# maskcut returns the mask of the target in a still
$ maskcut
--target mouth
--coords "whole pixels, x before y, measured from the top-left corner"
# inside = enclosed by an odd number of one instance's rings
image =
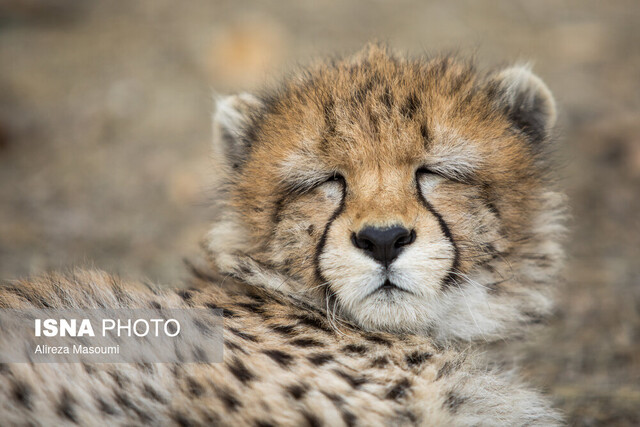
[[[391,282],[387,279],[382,286],[381,286],[377,289],[379,290],[389,291],[393,289],[403,290],[396,285]]]
[[[390,295],[396,291],[401,292],[408,292],[408,291],[399,287],[393,283],[388,279],[383,283],[383,284],[371,292],[368,296],[371,296],[375,294],[382,293],[386,295]]]

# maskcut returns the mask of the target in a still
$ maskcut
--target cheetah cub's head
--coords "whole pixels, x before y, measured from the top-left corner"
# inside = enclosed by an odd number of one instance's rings
[[[551,308],[547,290],[560,268],[562,252],[557,240],[562,230],[562,198],[552,190],[548,177],[550,134],[556,118],[555,104],[545,84],[525,67],[514,67],[481,75],[470,64],[447,57],[425,61],[401,59],[374,45],[353,57],[307,70],[275,90],[259,96],[243,94],[220,100],[214,118],[214,155],[224,179],[221,216],[209,235],[208,246],[220,271],[249,282],[311,297],[331,315],[348,319],[366,329],[399,332],[428,333],[443,340],[495,339],[520,330],[524,324],[538,321]]]

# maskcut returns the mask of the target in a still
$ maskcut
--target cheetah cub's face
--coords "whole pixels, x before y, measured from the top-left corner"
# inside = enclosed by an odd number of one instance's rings
[[[470,65],[447,58],[420,61],[397,59],[378,47],[369,47],[353,58],[319,66],[287,82],[283,87],[262,96],[243,94],[221,100],[214,118],[215,156],[225,173],[225,201],[219,220],[211,233],[209,246],[221,271],[313,298],[331,312],[355,322],[366,329],[430,333],[444,339],[496,338],[525,323],[538,320],[549,308],[546,288],[558,269],[561,252],[557,242],[559,211],[556,195],[548,188],[546,155],[550,131],[555,119],[555,106],[549,91],[527,68],[517,67],[482,75]]]

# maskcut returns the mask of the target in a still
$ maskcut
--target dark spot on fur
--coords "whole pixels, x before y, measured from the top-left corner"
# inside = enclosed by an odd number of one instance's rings
[[[192,422],[184,413],[176,411],[177,412],[173,412],[171,416],[175,423],[181,427],[195,427],[196,423]]]
[[[147,397],[158,402],[165,404],[167,402],[166,401],[152,386],[148,384],[144,384],[143,389],[143,394]]]
[[[180,366],[178,365],[171,365],[170,368],[171,373],[173,374],[174,378],[178,379],[182,378],[182,370]]]
[[[162,309],[162,305],[155,301],[151,301],[150,304],[151,307],[158,310]]]
[[[524,312],[523,314],[526,318],[524,322],[526,324],[541,324],[545,322],[545,317],[539,313],[528,312]]]
[[[235,335],[245,340],[253,342],[259,342],[258,338],[256,336],[238,330],[232,327],[227,327],[227,331],[228,330]]]
[[[449,411],[455,414],[459,408],[466,400],[466,399],[453,393],[454,392],[450,392],[448,395],[444,405]]]
[[[290,190],[286,190],[285,195],[281,196],[274,202],[271,217],[274,224],[280,223],[283,219],[282,215],[282,211],[285,205],[285,201],[289,198]],[[241,271],[246,274],[250,272],[247,268],[246,271]]]
[[[359,344],[348,344],[342,348],[342,351],[349,354],[356,355],[362,355],[366,354],[367,350],[368,350],[366,346]]]
[[[356,106],[363,104],[366,99],[367,95],[373,87],[374,83],[374,79],[368,79],[362,86],[354,91],[352,98],[352,103]]]
[[[340,396],[336,394],[328,392],[322,391],[322,392],[335,406],[339,407],[344,404],[344,399]]]
[[[386,345],[384,346],[390,347],[392,346],[392,342],[387,339],[377,335],[366,335],[365,338],[368,341],[377,344]]]
[[[308,386],[305,384],[300,383],[302,384],[297,384],[291,385],[286,388],[287,393],[292,396],[295,400],[300,400],[306,394],[308,390]]]
[[[440,379],[449,375],[453,372],[455,365],[450,362],[446,362],[440,369],[437,374],[435,380],[437,381]]]
[[[315,354],[310,354],[307,358],[313,365],[317,366],[321,366],[334,360],[334,356],[328,353],[313,353]]]
[[[251,292],[247,294],[247,297],[258,303],[263,304],[266,302],[264,297],[261,296],[254,292]]]
[[[75,400],[71,394],[65,389],[63,389],[60,396],[60,400],[57,407],[57,412],[60,417],[65,418],[73,423],[77,423],[77,417],[74,406]]]
[[[244,354],[247,354],[247,351],[242,348],[242,347],[235,343],[227,340],[225,340],[224,345],[229,348],[229,349],[234,351],[238,351]]]
[[[237,317],[237,314],[233,311],[229,309],[223,309],[223,317],[226,318],[233,318]]]
[[[340,412],[343,419],[346,425],[350,426],[354,426],[356,423],[356,418],[354,414],[347,410],[343,407],[345,402],[343,398],[336,394],[322,391],[322,393],[333,403]]]
[[[391,90],[389,86],[385,86],[384,92],[383,93],[380,98],[380,101],[384,104],[388,111],[389,110],[390,110],[393,104],[393,96],[391,92]]]
[[[486,206],[488,210],[498,218],[502,217],[501,216],[500,213],[495,204],[493,201],[487,200],[486,202]]]
[[[340,410],[343,420],[347,426],[348,427],[352,427],[356,425],[356,416],[351,412],[343,408]]]
[[[342,370],[338,369],[334,369],[333,372],[338,376],[346,381],[352,387],[356,389],[367,382],[367,380],[363,377],[358,377],[348,374]]]
[[[375,368],[383,368],[387,366],[390,362],[387,356],[380,356],[375,358],[372,362],[371,366]]]
[[[296,304],[303,308],[305,312],[312,313],[314,313],[321,317],[324,316],[324,312],[318,308],[304,301],[300,300],[299,299],[296,303]],[[300,315],[292,316],[295,318],[301,316],[305,317],[309,315],[305,314],[304,315]]]
[[[298,324],[312,327],[323,331],[328,333],[333,334],[333,330],[328,326],[327,326],[322,318],[309,315],[296,315],[293,317],[300,321]]]
[[[110,371],[108,373],[114,381],[119,388],[123,389],[128,382],[129,382],[128,378],[116,371]]]
[[[239,358],[233,357],[228,364],[228,369],[241,383],[246,384],[256,378],[255,374],[251,372]]]
[[[321,342],[312,338],[298,338],[298,339],[291,340],[289,344],[293,345],[293,346],[305,348],[310,347],[324,347],[324,344]]]
[[[400,112],[402,115],[409,119],[413,119],[416,112],[420,106],[420,101],[417,96],[413,91],[407,98],[401,107]]]
[[[192,298],[192,292],[188,290],[177,290],[176,293],[179,296],[186,302],[189,302]]]
[[[138,362],[140,363],[135,363],[135,367],[140,371],[146,373],[151,373],[155,371],[155,369],[154,364],[145,362]]]
[[[117,412],[115,408],[100,397],[97,397],[96,400],[97,405],[99,410],[104,413],[108,415],[115,415]]]
[[[31,396],[32,392],[31,387],[27,384],[21,381],[17,381],[13,383],[11,392],[14,399],[18,403],[26,408],[31,408]]]
[[[422,139],[425,146],[425,147],[429,145],[430,141],[430,136],[428,128],[426,124],[422,124],[421,126],[420,124],[420,134]]]
[[[428,352],[421,352],[417,351],[412,353],[405,356],[405,360],[409,367],[413,367],[422,365],[423,363],[427,361],[432,357],[432,353]]]
[[[378,134],[380,130],[380,126],[379,124],[380,118],[379,114],[375,111],[369,108],[368,112],[369,116],[369,120],[371,124],[373,133]]]
[[[235,304],[237,305],[235,306],[243,308],[253,313],[260,314],[260,313],[264,313],[264,309],[261,304],[257,303],[242,303],[240,302]]]
[[[236,270],[245,275],[248,275],[252,273],[252,269],[244,262],[243,262],[241,263],[240,263],[236,269]],[[273,214],[276,215],[278,214]]]
[[[323,112],[325,124],[324,134],[322,138],[322,143],[325,147],[328,143],[328,138],[332,138],[336,131],[336,122],[334,112],[334,102],[330,95],[323,105]]]
[[[465,71],[457,75],[452,77],[450,81],[450,90],[452,94],[460,91],[463,86],[470,81],[472,74],[472,69],[466,69]]]
[[[209,326],[198,319],[193,319],[193,323],[202,335],[209,336],[211,335],[211,330]]]
[[[404,378],[393,386],[387,393],[385,396],[386,399],[398,400],[404,398],[407,394],[410,388],[410,383],[408,379]]]
[[[129,397],[125,393],[115,390],[114,395],[116,403],[122,407],[132,410],[142,421],[150,421],[152,418],[133,403]]]
[[[315,229],[314,225],[309,225],[306,230],[306,231],[308,234],[308,235],[312,236],[315,230]]]
[[[292,355],[279,350],[262,350],[263,353],[268,356],[272,359],[282,367],[288,367],[294,359]]]
[[[298,334],[297,333],[294,329],[294,325],[275,325],[270,328],[275,332],[286,337],[290,336],[294,336]]]
[[[194,396],[195,397],[199,397],[204,393],[204,389],[202,385],[199,383],[193,378],[189,377],[186,381],[187,381],[187,389],[190,395]]]
[[[237,410],[237,408],[242,406],[242,404],[234,394],[230,390],[223,389],[219,390],[216,390],[216,393],[224,405],[229,411],[233,412]]]
[[[274,424],[269,421],[261,420],[257,420],[254,422],[254,426],[257,427],[275,427]]]
[[[306,422],[309,427],[319,427],[323,425],[321,421],[317,416],[306,411],[302,411],[302,414],[305,419]]]
[[[436,78],[441,78],[445,75],[451,64],[450,65],[451,60],[450,58],[446,58],[435,64],[433,68],[433,74],[438,77]]]
[[[412,425],[422,425],[422,423],[418,422],[418,418],[412,411],[403,409],[400,409],[395,411],[396,416],[398,419],[402,419],[407,421],[407,424]],[[400,422],[397,424],[405,424]]]

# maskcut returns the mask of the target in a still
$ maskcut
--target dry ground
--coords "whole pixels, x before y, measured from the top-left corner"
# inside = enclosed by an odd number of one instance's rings
[[[561,289],[558,312],[547,330],[530,341],[496,349],[508,359],[524,353],[521,362],[531,381],[549,391],[574,425],[640,425],[640,3],[635,1],[524,1],[484,2],[472,0],[453,2],[371,1],[172,1],[166,0],[83,2],[75,0],[3,0],[0,7],[0,278],[10,278],[77,264],[92,265],[128,276],[145,276],[164,283],[175,283],[185,274],[181,258],[198,254],[198,240],[208,225],[207,185],[210,175],[208,150],[211,91],[225,92],[256,87],[295,64],[324,53],[349,52],[371,39],[387,41],[390,45],[413,53],[455,50],[475,55],[484,66],[529,58],[557,96],[561,108],[560,149],[573,215],[567,282]]]

